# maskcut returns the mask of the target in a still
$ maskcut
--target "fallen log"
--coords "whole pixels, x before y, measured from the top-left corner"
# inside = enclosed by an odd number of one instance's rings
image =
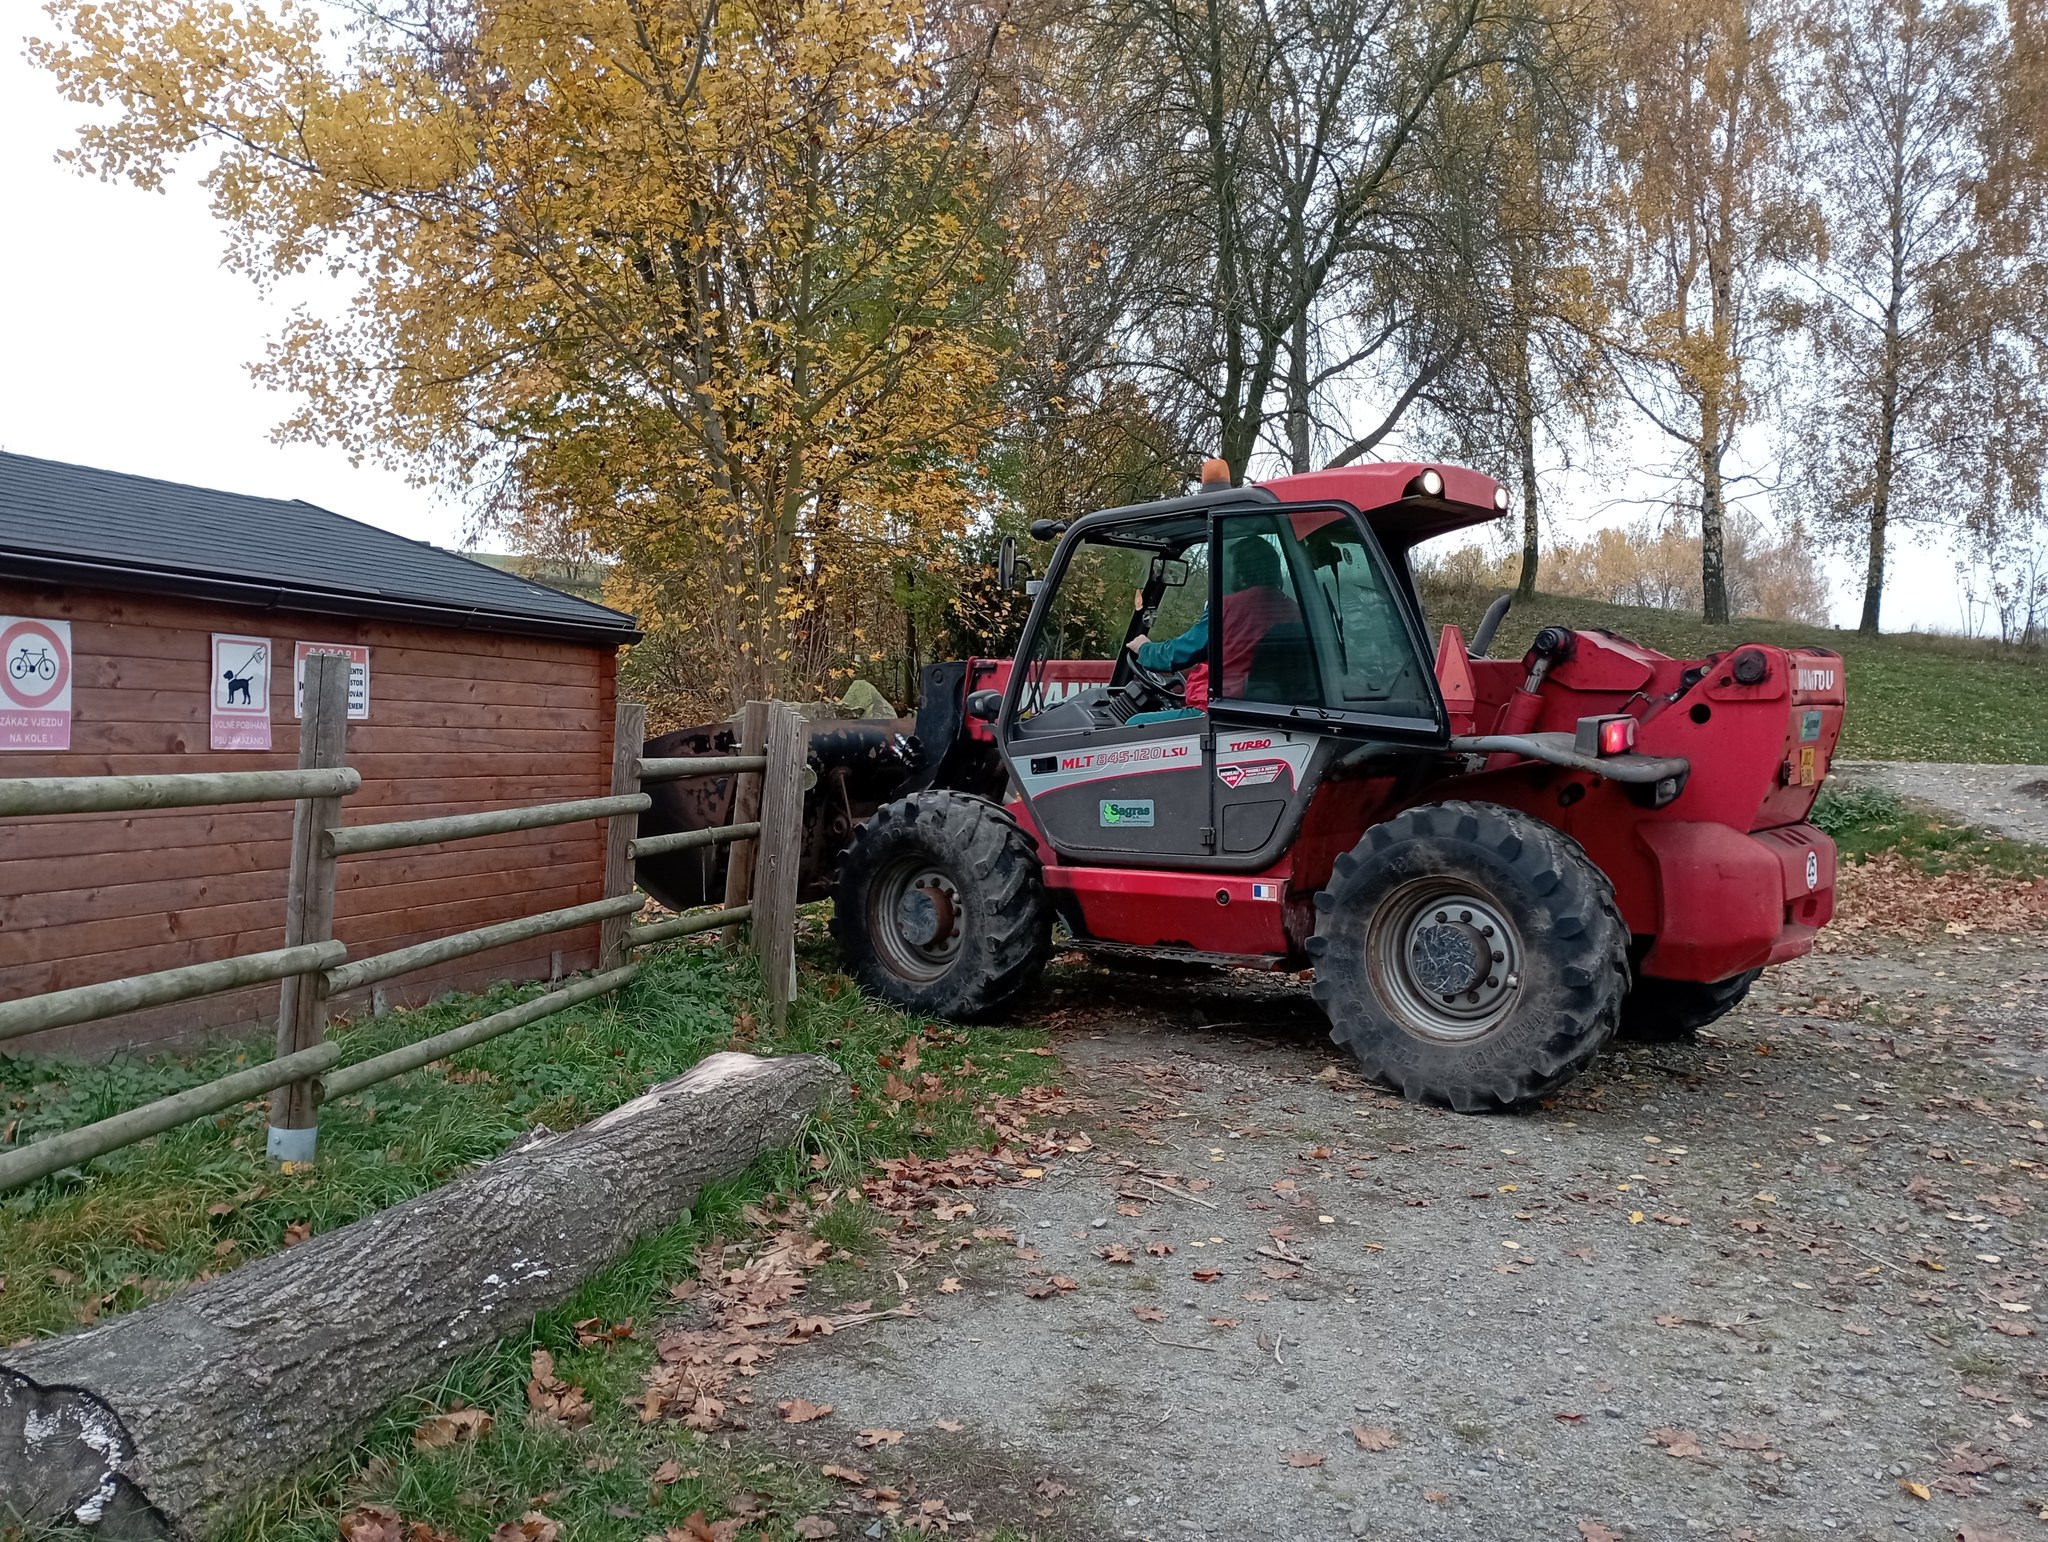
[[[812,1055],[771,1060],[724,1052],[575,1131],[535,1139],[453,1183],[103,1325],[0,1354],[0,1516],[39,1525],[82,1525],[110,1541],[204,1537],[261,1491],[358,1438],[393,1399],[432,1380],[463,1354],[523,1328],[646,1235],[681,1220],[706,1184],[744,1169],[761,1151],[789,1142],[840,1076],[830,1061]]]

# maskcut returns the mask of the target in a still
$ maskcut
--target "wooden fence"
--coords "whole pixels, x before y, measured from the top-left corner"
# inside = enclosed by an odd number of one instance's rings
[[[0,817],[296,801],[282,948],[0,1002],[0,1040],[274,980],[282,983],[275,1055],[271,1061],[0,1155],[0,1193],[265,1093],[271,1096],[268,1151],[276,1161],[311,1161],[315,1155],[319,1106],[615,990],[638,974],[633,949],[707,930],[750,923],[773,1016],[779,1025],[795,988],[794,928],[805,769],[803,726],[796,709],[775,703],[750,706],[742,747],[759,751],[739,756],[643,759],[645,707],[631,703],[618,708],[611,796],[353,828],[342,821],[344,800],[361,786],[361,775],[345,763],[348,660],[319,654],[307,659],[299,770],[0,780]],[[604,897],[593,902],[512,919],[357,960],[332,936],[337,864],[353,855],[598,819],[609,819]],[[603,930],[598,972],[511,1008],[383,1054],[344,1065],[345,1045],[327,1037],[329,998],[425,967],[596,922]],[[634,887],[635,859],[698,846],[734,843],[729,869],[739,873],[724,907],[642,925],[631,920],[644,904]],[[642,783],[688,775],[738,774],[741,822],[712,829],[637,839],[637,815],[651,805]]]

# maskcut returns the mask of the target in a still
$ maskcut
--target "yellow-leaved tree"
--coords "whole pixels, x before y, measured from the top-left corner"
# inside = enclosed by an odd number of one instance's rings
[[[353,305],[337,319],[298,312],[259,370],[302,402],[281,433],[344,445],[470,492],[489,519],[524,529],[530,542],[617,560],[615,591],[683,661],[693,708],[818,687],[860,661],[895,574],[944,574],[968,519],[980,452],[996,420],[1011,255],[997,164],[972,132],[974,92],[994,31],[904,0],[413,0],[356,7],[336,34],[307,5],[188,0],[54,0],[55,37],[30,46],[72,99],[106,109],[69,153],[81,170],[155,186],[189,152],[213,155],[207,178],[233,261],[260,280],[321,264],[356,276]]]

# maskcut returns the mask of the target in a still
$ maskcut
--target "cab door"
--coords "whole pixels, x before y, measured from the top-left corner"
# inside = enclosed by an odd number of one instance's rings
[[[1209,596],[1209,535],[1206,515],[1099,527],[1071,543],[1053,572],[1004,712],[1002,752],[1039,828],[1066,861],[1099,865],[1175,866],[1209,854],[1213,837],[1213,752],[1206,713],[1170,699],[1137,698],[1124,689],[1131,677],[1124,644],[1140,630],[1157,639],[1179,637],[1202,618]]]
[[[1360,750],[1391,772],[1435,756],[1446,742],[1447,722],[1417,622],[1400,602],[1381,554],[1351,510],[1325,505],[1286,506],[1217,516],[1216,548],[1226,624],[1211,645],[1212,713],[1216,760],[1215,808],[1219,858],[1262,863],[1278,857],[1331,758]],[[1247,591],[1254,579],[1276,581],[1280,598],[1254,644],[1227,647],[1229,594]]]

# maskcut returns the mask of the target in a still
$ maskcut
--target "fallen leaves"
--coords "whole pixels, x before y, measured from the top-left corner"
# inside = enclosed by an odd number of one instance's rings
[[[814,1403],[800,1396],[778,1402],[777,1411],[785,1422],[795,1424],[812,1422],[830,1415],[833,1411],[833,1405],[826,1403]]]
[[[503,1523],[491,1533],[490,1542],[559,1542],[564,1532],[561,1524],[539,1511],[527,1511],[518,1521]],[[718,1542],[729,1542],[724,1537]]]
[[[885,1446],[894,1446],[901,1443],[906,1433],[901,1429],[879,1428],[866,1428],[859,1431],[855,1444],[863,1449],[875,1449]]]
[[[1879,852],[1859,863],[1843,862],[1837,870],[1835,930],[1846,933],[1867,932],[1918,937],[1938,929],[2009,933],[2036,931],[2048,926],[2048,884],[2006,878],[1978,868],[1959,868],[1931,876],[1897,852]]]
[[[423,1522],[405,1522],[396,1510],[380,1505],[363,1505],[343,1516],[338,1524],[342,1542],[454,1542],[446,1534]]]
[[[1157,1323],[1165,1321],[1165,1314],[1160,1308],[1149,1305],[1140,1305],[1133,1308],[1134,1316],[1141,1322]]]
[[[1221,1271],[1212,1267],[1195,1268],[1191,1273],[1194,1280],[1205,1283],[1216,1281],[1221,1277]]]
[[[493,1417],[482,1409],[464,1408],[430,1416],[419,1424],[414,1431],[413,1446],[418,1451],[434,1450],[477,1440],[490,1431],[494,1423]]]
[[[1662,1447],[1667,1454],[1675,1458],[1698,1460],[1704,1462],[1706,1458],[1696,1433],[1685,1429],[1673,1427],[1658,1427],[1649,1432],[1650,1438]]]
[[[1582,1518],[1578,1523],[1578,1530],[1584,1542],[1623,1542],[1622,1534],[1596,1520]]]
[[[1773,1463],[1783,1461],[1784,1453],[1773,1448],[1769,1440],[1761,1434],[1745,1432],[1724,1432],[1717,1437],[1719,1445],[1729,1450],[1754,1454],[1764,1461]]]
[[[1353,1426],[1351,1432],[1357,1448],[1366,1451],[1381,1452],[1395,1448],[1399,1443],[1398,1437],[1391,1429],[1377,1426]]]
[[[554,1357],[548,1350],[538,1348],[533,1351],[530,1364],[531,1378],[526,1385],[525,1391],[530,1410],[529,1418],[541,1421],[553,1420],[572,1429],[589,1423],[592,1413],[590,1400],[581,1388],[568,1383],[556,1375]]]
[[[867,1481],[865,1474],[856,1469],[838,1463],[827,1463],[821,1466],[820,1471],[823,1476],[854,1485],[864,1485]]]
[[[1288,1452],[1285,1460],[1288,1467],[1298,1469],[1318,1468],[1324,1465],[1325,1459],[1324,1454],[1302,1450]]]

